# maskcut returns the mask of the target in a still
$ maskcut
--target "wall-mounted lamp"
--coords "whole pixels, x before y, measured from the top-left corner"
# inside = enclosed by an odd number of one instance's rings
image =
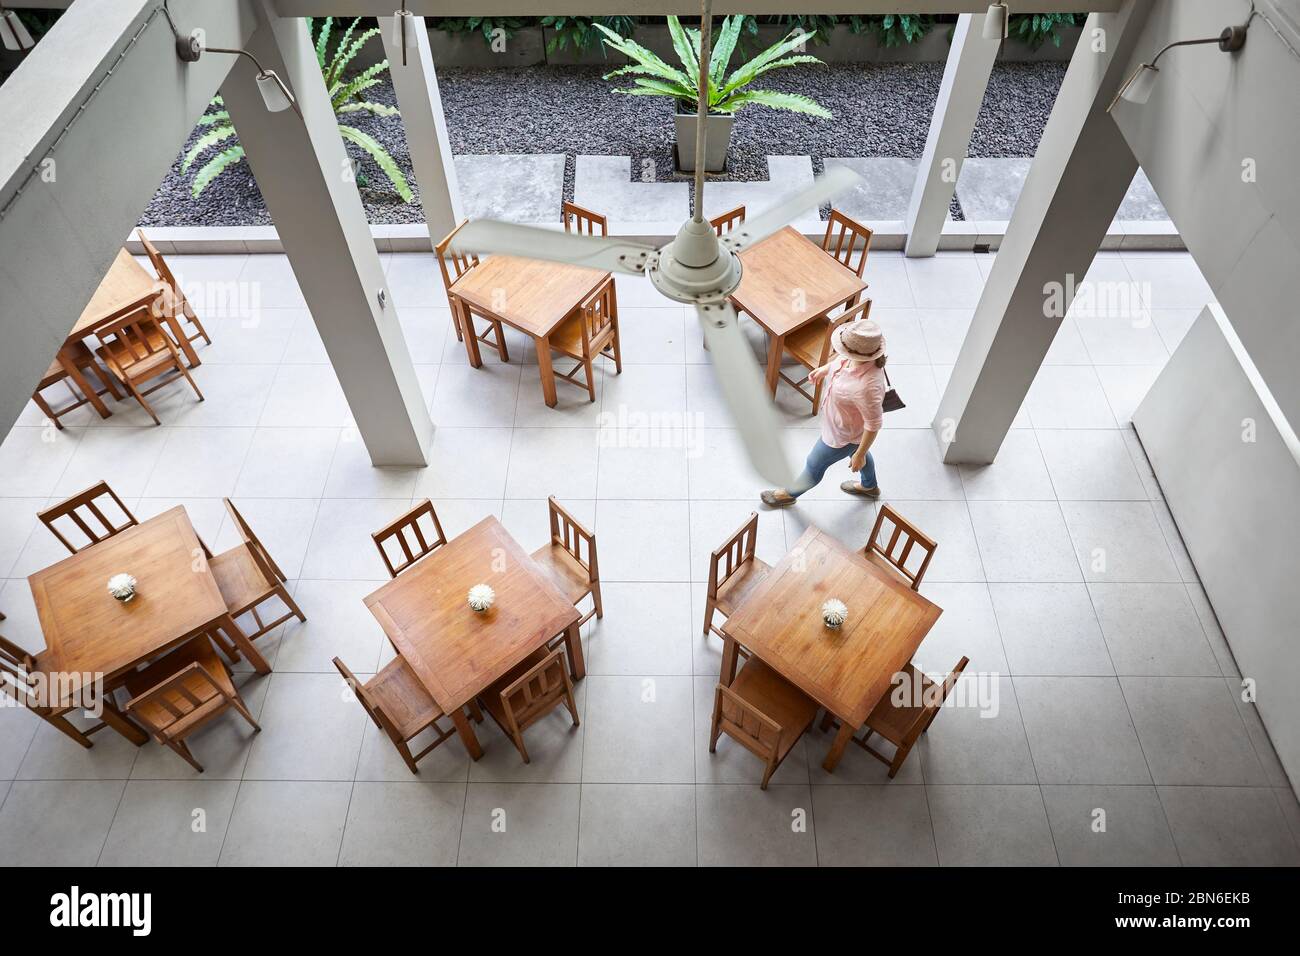
[[[989,5],[984,22],[982,31],[984,39],[1002,41],[1008,39],[1009,21],[1009,9],[1006,2],[994,2]]]
[[[263,67],[259,60],[249,50],[213,47],[205,43],[203,30],[195,30],[183,37],[178,30],[164,1],[163,9],[175,38],[177,55],[183,62],[195,62],[206,52],[217,53],[247,57],[252,61],[258,72],[254,80],[269,112],[278,112],[291,108],[302,118],[302,112],[290,90],[276,73]]]
[[[406,0],[403,0],[401,9],[394,14],[398,40],[402,49],[402,65],[407,66],[407,50],[415,48],[417,44],[417,36],[411,12],[406,9]]]
[[[1216,37],[1179,41],[1171,43],[1162,48],[1150,62],[1143,62],[1125,82],[1107,108],[1108,113],[1114,108],[1121,98],[1135,104],[1145,104],[1149,99],[1159,74],[1158,61],[1163,54],[1174,47],[1215,43],[1222,52],[1232,53],[1244,48],[1249,20],[1245,24],[1227,27]]]
[[[0,42],[5,50],[25,52],[33,48],[35,43],[29,32],[15,11],[9,10],[0,5]]]

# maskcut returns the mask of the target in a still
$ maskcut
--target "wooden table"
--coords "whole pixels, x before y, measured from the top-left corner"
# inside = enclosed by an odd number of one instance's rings
[[[270,667],[231,618],[185,508],[178,506],[87,548],[28,577],[47,648],[36,657],[37,669],[45,673],[102,674],[106,681],[123,674],[215,625],[226,631],[259,673],[269,673]],[[126,603],[115,600],[106,589],[107,580],[116,573],[130,573],[138,579],[137,597]]]
[[[822,765],[829,772],[838,764],[846,746],[878,701],[889,691],[893,677],[910,660],[942,610],[894,576],[848,548],[826,532],[811,526],[757,588],[741,603],[721,627],[726,639],[720,680],[728,686],[735,677],[738,642],[818,702],[840,720],[840,730]],[[820,606],[833,596],[848,604],[848,620],[839,630],[828,629],[821,621]]]
[[[152,275],[122,248],[68,335],[65,344],[71,345],[84,339],[109,322],[143,306],[150,305],[164,293],[162,281]],[[72,361],[61,351],[59,357],[60,363],[100,415],[105,418],[111,414],[100,397],[96,395]],[[178,318],[167,310],[160,317],[169,327],[190,368],[201,364],[196,351],[182,330]]]
[[[743,268],[741,283],[731,297],[733,304],[748,314],[766,330],[770,337],[765,383],[774,397],[777,390],[785,340],[787,336],[851,299],[867,287],[867,283],[793,228],[788,226],[739,253]]]
[[[488,517],[429,555],[364,599],[396,650],[403,656],[440,707],[452,719],[468,752],[475,761],[484,753],[463,708],[481,692],[558,634],[564,631],[571,673],[576,681],[586,676],[576,609],[494,517]],[[485,613],[476,613],[468,607],[466,595],[471,585],[487,583],[496,591],[496,603]]]
[[[499,320],[532,337],[535,342],[540,377],[546,404],[554,408],[557,398],[549,338],[559,325],[572,314],[581,302],[609,277],[610,273],[578,266],[502,255],[495,255],[483,261],[458,279],[448,292],[452,301],[470,309],[476,314]],[[464,331],[464,340],[471,365],[477,369],[482,363],[478,341],[459,314],[453,317]]]

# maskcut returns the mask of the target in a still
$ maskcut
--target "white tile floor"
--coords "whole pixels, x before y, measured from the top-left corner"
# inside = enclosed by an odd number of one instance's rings
[[[941,542],[923,590],[946,610],[917,658],[931,672],[970,655],[970,678],[998,691],[995,718],[970,707],[946,709],[895,780],[855,747],[832,776],[819,767],[830,738],[812,732],[760,793],[758,762],[724,737],[715,756],[707,752],[709,709],[721,648],[699,634],[708,552],[756,508],[759,483],[742,461],[690,313],[663,301],[642,281],[618,278],[626,364],[622,376],[602,373],[599,403],[562,384],[559,409],[544,408],[530,346],[516,337],[513,363],[470,370],[455,336],[431,256],[390,256],[388,280],[437,429],[429,469],[371,468],[286,261],[280,256],[174,258],[215,339],[196,374],[209,399],[198,405],[182,386],[160,394],[161,429],[124,403],[107,422],[85,415],[56,435],[30,408],[0,447],[0,602],[6,635],[34,650],[44,646],[24,576],[60,558],[60,547],[33,516],[43,504],[105,477],[142,517],[183,502],[201,533],[219,548],[235,542],[219,500],[232,495],[289,576],[309,619],[262,641],[273,675],[239,674],[247,701],[266,729],[257,737],[232,716],[192,741],[208,772],[199,777],[168,751],[104,734],[85,752],[24,711],[0,707],[0,841],[13,863],[392,864],[1204,864],[1297,862],[1300,811],[1252,706],[1239,701],[1235,667],[1127,418],[1209,293],[1187,255],[1102,254],[1090,278],[1136,285],[1151,319],[1068,318],[996,465],[980,468],[942,466],[928,427],[993,259],[952,253],[923,262],[875,252],[866,270],[907,411],[891,416],[875,450],[885,496]],[[375,671],[392,653],[360,601],[385,575],[367,535],[421,497],[432,497],[450,535],[493,513],[531,550],[546,539],[545,496],[555,492],[598,533],[607,617],[587,632],[589,677],[578,686],[581,728],[558,715],[529,730],[530,766],[486,723],[484,759],[472,764],[453,739],[410,774],[354,701],[347,700],[329,659],[337,653],[360,675]],[[860,546],[875,508],[844,497],[830,479],[790,512],[760,514],[759,555],[772,562],[813,522]],[[816,432],[797,399],[783,392],[791,453],[802,456]]]

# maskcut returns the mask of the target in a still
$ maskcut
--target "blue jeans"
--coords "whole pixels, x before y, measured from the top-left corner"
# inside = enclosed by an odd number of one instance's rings
[[[838,448],[832,448],[819,438],[807,457],[804,469],[796,479],[793,486],[787,490],[792,497],[798,497],[819,483],[827,470],[832,464],[850,458],[858,448],[857,444],[851,443]],[[876,487],[877,482],[873,457],[868,450],[864,466],[860,473],[862,487],[869,489]]]

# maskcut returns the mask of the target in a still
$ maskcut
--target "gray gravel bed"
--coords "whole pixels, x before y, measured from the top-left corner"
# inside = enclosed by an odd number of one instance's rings
[[[439,82],[453,152],[460,154],[514,153],[564,153],[566,157],[565,197],[572,197],[576,155],[629,155],[638,174],[648,158],[660,180],[674,179],[672,102],[662,99],[613,94],[601,68],[548,66],[525,69],[440,69]],[[767,179],[767,154],[810,155],[818,173],[824,157],[920,156],[942,76],[943,63],[805,65],[765,75],[763,87],[811,95],[834,113],[831,120],[751,106],[737,113],[725,179],[748,181]],[[1032,157],[1065,72],[1064,62],[1000,63],[995,67],[968,153],[978,157]],[[264,225],[272,221],[246,162],[232,167],[195,199],[190,194],[189,181],[201,161],[182,178],[179,156],[140,220],[142,225]],[[347,144],[367,181],[359,186],[370,221],[377,223],[423,222],[401,120],[354,113],[347,120],[383,143],[408,177],[418,200],[404,204],[375,164],[358,147]],[[368,91],[375,101],[396,104],[391,85],[386,81]]]

